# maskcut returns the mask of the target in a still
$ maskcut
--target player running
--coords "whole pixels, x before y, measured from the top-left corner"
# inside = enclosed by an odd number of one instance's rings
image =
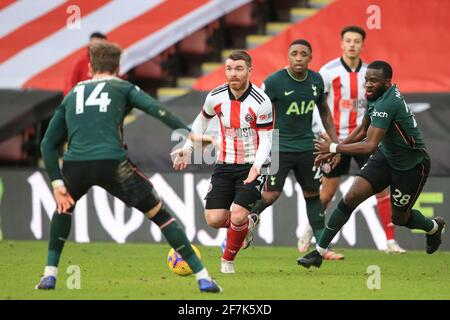
[[[270,100],[264,92],[249,81],[252,69],[252,60],[246,51],[238,50],[233,52],[227,57],[225,65],[227,82],[211,91],[207,96],[203,107],[192,126],[192,133],[201,134],[207,129],[210,119],[216,116],[219,118],[220,128],[219,148],[217,152],[217,159],[212,176],[209,190],[206,196],[205,217],[208,225],[214,228],[227,228],[227,236],[225,249],[222,256],[220,269],[222,273],[235,273],[234,261],[253,222],[248,216],[250,210],[257,200],[261,198],[261,189],[265,179],[261,174],[261,169],[269,157],[272,141],[273,122],[272,107]],[[175,151],[174,169],[183,170],[186,166],[192,150],[192,144],[189,140],[184,148]]]
[[[79,83],[71,90],[57,109],[50,122],[41,145],[43,160],[53,187],[53,191],[57,205],[57,211],[53,214],[51,222],[47,264],[42,278],[36,289],[55,289],[59,261],[62,251],[71,229],[72,215],[76,202],[94,185],[100,186],[129,206],[139,210],[160,227],[161,231],[169,243],[187,262],[195,274],[201,292],[218,292],[222,290],[209,275],[207,270],[194,252],[188,239],[178,223],[164,206],[150,181],[128,160],[126,147],[123,143],[123,121],[126,114],[133,106],[159,119],[173,129],[183,128],[189,130],[181,120],[167,110],[157,101],[132,84],[117,78],[121,50],[117,45],[106,43],[98,43],[89,48],[91,62],[90,67],[93,78]],[[64,155],[62,173],[58,164],[58,150],[67,138],[68,148]]]
[[[252,218],[256,218],[265,208],[273,204],[280,197],[288,173],[293,170],[296,178],[302,189],[306,204],[307,215],[317,240],[324,228],[324,210],[320,198],[321,173],[319,167],[314,166],[314,135],[312,129],[312,121],[313,109],[317,106],[326,131],[334,142],[338,142],[332,118],[324,92],[324,84],[320,74],[307,68],[312,58],[312,48],[308,41],[300,39],[292,42],[289,47],[288,52],[289,66],[278,71],[269,76],[264,82],[264,88],[266,93],[270,98],[274,106],[276,116],[275,128],[279,130],[279,169],[277,173],[268,177],[261,199],[252,210]],[[327,259],[343,259],[343,255],[335,253],[329,249]],[[340,160],[336,159],[334,166]]]
[[[366,34],[364,30],[357,26],[347,26],[341,32],[341,39],[342,57],[333,60],[325,64],[319,71],[323,78],[329,106],[333,115],[337,135],[340,142],[344,140],[354,129],[361,124],[364,116],[366,103],[364,83],[364,77],[368,66],[360,58],[364,45]],[[356,155],[342,155],[341,161],[330,173],[324,169],[320,197],[325,209],[326,209],[336,193],[340,183],[340,177],[349,173],[351,160],[354,159],[360,169],[366,163],[371,155],[365,154]],[[387,243],[387,253],[406,253],[395,240],[395,228],[391,221],[391,210],[389,192],[386,188],[376,195],[378,213],[385,232]],[[310,226],[301,231],[303,231],[299,239],[299,252],[307,252],[313,234]]]
[[[320,268],[327,247],[337,233],[349,219],[352,213],[358,205],[374,194],[391,186],[392,222],[397,225],[404,226],[410,229],[419,229],[426,232],[426,253],[431,254],[437,250],[441,243],[441,236],[445,223],[442,217],[431,219],[424,216],[419,210],[413,209],[413,205],[420,194],[427,179],[430,168],[430,159],[420,131],[413,115],[396,85],[391,83],[392,75],[392,67],[385,61],[374,61],[369,65],[365,76],[368,105],[361,125],[339,144],[332,143],[329,138],[323,136],[324,140],[316,140],[315,145],[319,155],[315,163],[321,162],[336,153],[340,153],[352,155],[359,154],[373,154],[365,166],[361,169],[349,190],[333,212],[321,237],[314,251],[297,260],[298,264],[308,268],[312,265]]]

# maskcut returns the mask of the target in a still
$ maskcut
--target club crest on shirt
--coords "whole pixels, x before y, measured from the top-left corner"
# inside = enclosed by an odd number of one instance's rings
[[[317,96],[317,85],[316,87],[313,83],[312,88],[314,97],[315,96]]]
[[[245,116],[245,121],[249,123],[253,122],[254,120],[253,116],[249,113],[248,112]]]

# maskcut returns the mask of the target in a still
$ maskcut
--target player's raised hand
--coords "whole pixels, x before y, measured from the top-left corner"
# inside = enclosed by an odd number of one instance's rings
[[[316,151],[314,154],[318,154],[318,155],[330,153],[330,145],[332,142],[331,138],[326,134],[322,133],[321,135],[320,133],[320,138],[314,140],[314,144]]]
[[[174,151],[169,155],[174,156],[175,156],[175,159],[173,159],[173,166],[174,170],[179,171],[183,170],[186,168],[192,152],[192,150],[188,148],[182,148]]]
[[[58,186],[53,189],[54,196],[57,204],[57,212],[61,214],[62,213],[67,213],[67,209],[68,211],[75,203],[75,202],[69,193],[66,187],[64,186]]]
[[[260,174],[260,168],[256,166],[252,166],[249,172],[248,176],[243,182],[244,184],[248,184],[254,181]]]

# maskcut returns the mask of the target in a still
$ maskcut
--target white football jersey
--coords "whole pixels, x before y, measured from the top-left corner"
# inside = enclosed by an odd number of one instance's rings
[[[236,164],[253,163],[259,143],[258,130],[273,130],[273,117],[271,101],[261,89],[250,83],[249,87],[246,91],[237,101],[231,92],[227,83],[212,90],[207,96],[201,113],[207,118],[212,118],[217,115],[219,120],[219,148],[217,158],[218,163]]]
[[[326,92],[328,93],[328,97],[327,101],[334,119],[334,123],[339,141],[345,139],[355,128],[361,124],[364,114],[366,105],[366,101],[364,84],[367,65],[361,61],[355,71],[352,71],[345,63],[342,58],[337,58],[324,65],[319,71],[323,78]]]

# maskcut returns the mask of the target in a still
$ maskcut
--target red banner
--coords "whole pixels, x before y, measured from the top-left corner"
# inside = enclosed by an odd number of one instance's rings
[[[450,50],[450,21],[447,16],[450,11],[450,0],[440,0],[418,1],[412,0],[337,0],[310,18],[294,25],[259,47],[249,51],[253,59],[253,68],[252,81],[258,85],[271,73],[287,65],[287,51],[289,43],[298,38],[307,39],[313,46],[313,59],[309,67],[318,71],[323,64],[341,55],[340,40],[340,30],[347,25],[359,25],[366,30],[367,36],[362,58],[367,63],[376,60],[385,60],[392,65],[394,72],[393,81],[398,84],[401,92],[450,92],[450,65],[448,61]],[[224,69],[221,68],[199,79],[193,88],[200,90],[210,90],[225,82]]]

